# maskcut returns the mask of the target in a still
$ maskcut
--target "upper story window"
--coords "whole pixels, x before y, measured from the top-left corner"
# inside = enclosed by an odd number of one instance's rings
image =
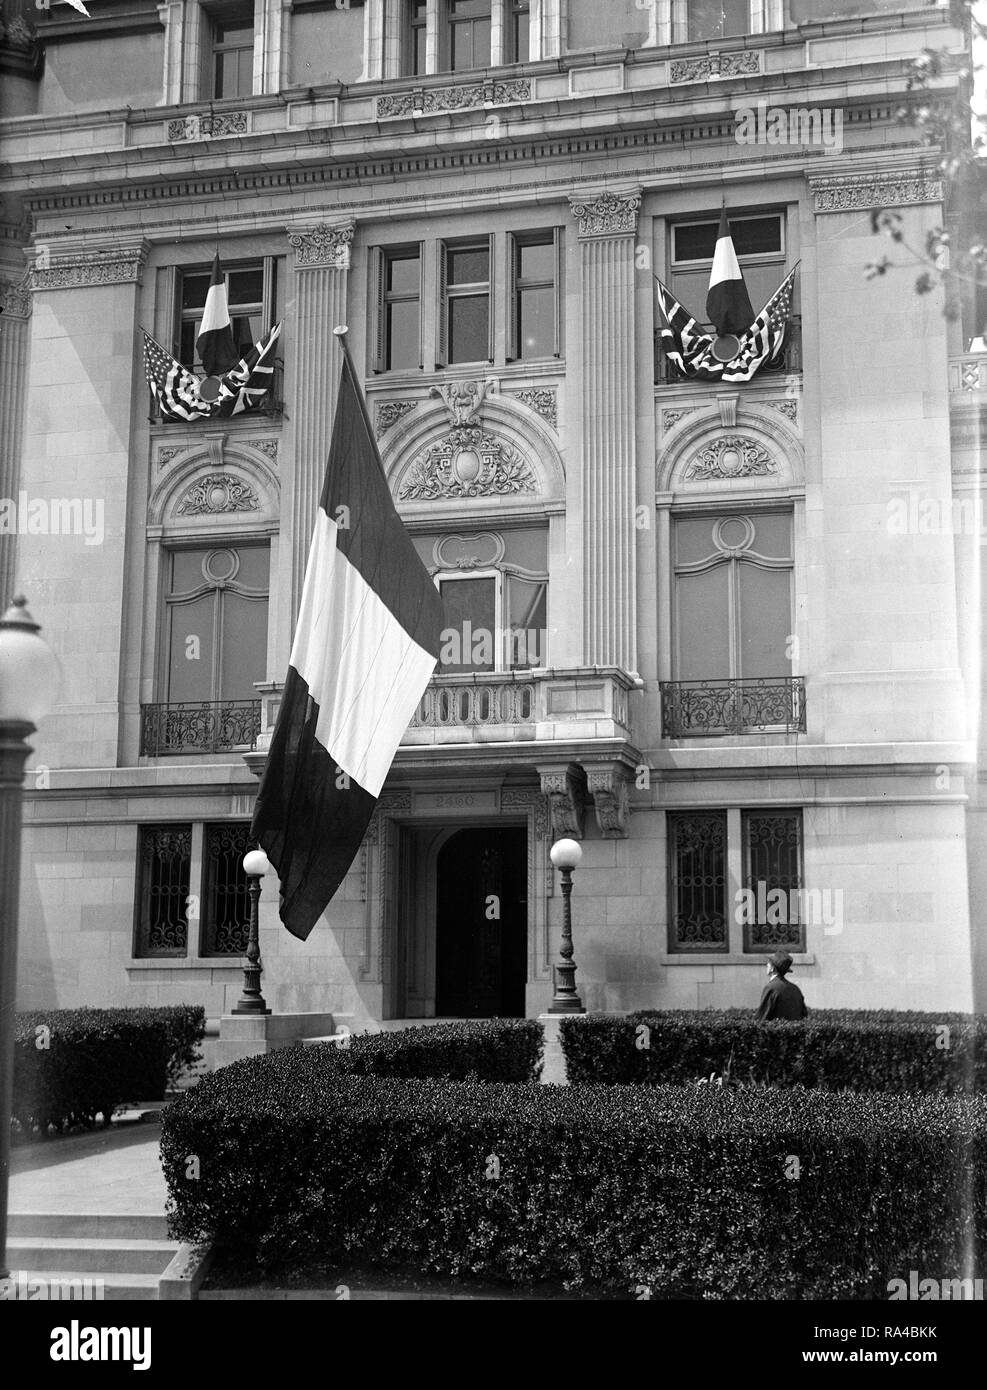
[[[459,72],[489,67],[491,63],[491,0],[445,0],[444,29],[445,50],[443,68]]]
[[[216,99],[250,96],[253,88],[254,19],[252,6],[219,11],[211,20],[210,29],[211,53],[211,98]]]
[[[403,0],[393,12],[386,6],[384,14],[396,16],[386,21],[384,46],[395,54],[394,58],[381,57],[383,68],[379,75],[395,75],[395,67],[406,77],[453,72],[476,72],[491,67],[528,61],[531,56],[530,0]],[[398,27],[398,43],[394,45],[390,37],[392,23]]]
[[[750,0],[688,0],[688,41],[742,36],[751,32]]]
[[[561,325],[561,297],[558,292],[561,276],[561,228],[538,232],[511,234],[511,318],[507,356],[516,360],[529,360],[560,355]]]
[[[422,277],[424,265],[423,248],[420,243],[407,246],[376,248],[372,261],[376,283],[377,307],[376,340],[374,371],[408,370],[422,367]]]
[[[771,297],[784,277],[786,266],[785,222],[782,212],[728,215],[731,235],[755,313]],[[669,289],[700,322],[705,318],[705,306],[719,223],[718,217],[684,220],[671,226]]]
[[[508,24],[506,61],[510,63],[522,63],[528,60],[530,52],[530,0],[508,0],[507,12]]]
[[[235,344],[242,355],[260,341],[277,316],[276,260],[271,256],[260,260],[229,265],[225,269],[228,302]],[[179,282],[176,288],[176,334],[179,360],[191,370],[202,370],[195,348],[210,280],[210,266],[182,268],[178,273]]]
[[[443,631],[437,674],[447,675],[473,671],[498,671],[531,669],[547,665],[546,617],[547,578],[499,570],[484,574],[439,576],[438,585],[443,601],[447,626]]]
[[[407,33],[405,41],[405,75],[421,76],[426,72],[428,0],[408,0],[407,9]]]
[[[492,238],[439,243],[439,336],[437,365],[490,361],[494,360],[493,323],[491,312],[491,266],[493,254]]]

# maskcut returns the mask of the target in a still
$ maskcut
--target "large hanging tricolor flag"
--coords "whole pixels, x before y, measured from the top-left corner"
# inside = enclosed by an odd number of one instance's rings
[[[200,327],[196,340],[196,348],[207,376],[220,377],[237,364],[238,358],[229,311],[226,281],[217,251],[214,260]]]
[[[725,205],[722,210],[711,270],[706,305],[707,317],[720,335],[744,333],[751,324],[755,316],[730,233]]]
[[[305,940],[340,886],[360,846],[395,753],[437,662],[443,623],[441,599],[396,511],[346,349],[329,455],[282,700],[256,802],[251,833],[266,852],[281,881],[280,919],[293,935]]]
[[[150,390],[164,419],[189,421],[212,417],[224,418],[251,410],[261,404],[273,384],[274,368],[274,349],[282,329],[279,323],[231,369],[221,377],[216,399],[207,400],[200,395],[200,380],[144,332],[144,368]]]
[[[777,357],[783,345],[791,306],[796,265],[745,331],[738,335],[738,350],[729,361],[718,360],[713,351],[715,338],[701,329],[695,320],[657,277],[659,305],[663,322],[659,332],[665,355],[686,377],[707,381],[742,382],[750,381],[759,369]]]

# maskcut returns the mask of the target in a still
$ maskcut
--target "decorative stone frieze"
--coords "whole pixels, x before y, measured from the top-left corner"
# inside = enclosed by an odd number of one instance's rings
[[[500,795],[500,806],[502,813],[517,810],[532,811],[534,835],[539,839],[547,837],[550,823],[550,818],[548,802],[543,792],[532,788],[504,788]]]
[[[762,70],[763,57],[760,50],[745,49],[738,52],[714,52],[694,57],[673,60],[670,65],[670,83],[678,83],[704,81],[709,79],[759,74]]]
[[[196,481],[186,492],[176,509],[176,515],[183,516],[240,512],[260,510],[260,504],[256,495],[247,482],[228,473],[209,474]]]
[[[120,283],[139,283],[149,247],[146,242],[137,246],[109,251],[76,253],[53,257],[48,246],[40,245],[35,249],[35,260],[30,279],[31,289],[37,291],[91,287]]]
[[[536,493],[538,489],[534,472],[527,460],[503,441],[474,426],[454,429],[427,449],[410,467],[400,487],[399,500],[419,501],[443,498],[473,498],[485,496],[505,496]]]
[[[699,451],[685,472],[686,480],[724,479],[768,475],[777,473],[777,463],[762,445],[752,439],[741,436],[725,436],[706,445]]]
[[[406,415],[415,409],[417,402],[413,400],[398,400],[378,403],[375,408],[375,431],[378,438],[382,436]]]
[[[441,400],[445,406],[451,425],[456,428],[480,425],[483,402],[488,392],[493,388],[493,380],[481,381],[469,380],[430,387],[429,394]]]
[[[641,204],[641,188],[613,191],[609,190],[590,195],[570,195],[570,203],[573,215],[578,220],[580,237],[599,236],[619,234],[632,234],[636,231],[638,214]]]
[[[169,121],[167,129],[167,139],[169,143],[217,138],[248,134],[250,129],[249,113],[244,110],[219,113],[196,113]]]
[[[377,99],[377,119],[481,108],[489,105],[511,104],[531,100],[531,82],[525,78],[445,87],[427,88],[421,87],[382,96]]]
[[[513,398],[532,409],[545,420],[553,429],[557,429],[557,393],[555,388],[530,388],[507,393]]]
[[[287,232],[288,243],[295,252],[295,265],[298,270],[308,267],[322,267],[334,269],[347,269],[350,264],[351,247],[354,237],[355,223],[351,221],[337,224],[319,224],[312,228]]]
[[[894,172],[809,177],[815,213],[850,211],[890,206],[895,207],[918,204],[941,202],[944,196],[943,181],[923,171],[914,169]]]

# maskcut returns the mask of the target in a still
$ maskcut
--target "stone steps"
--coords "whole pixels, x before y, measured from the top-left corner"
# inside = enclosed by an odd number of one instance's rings
[[[22,1211],[10,1214],[7,1259],[17,1298],[32,1298],[31,1281],[43,1280],[49,1297],[69,1299],[158,1300],[160,1280],[180,1247],[167,1238],[166,1217],[154,1214],[44,1213]]]

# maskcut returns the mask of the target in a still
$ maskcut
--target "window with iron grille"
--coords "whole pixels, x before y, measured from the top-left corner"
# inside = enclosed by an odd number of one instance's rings
[[[780,809],[742,811],[742,830],[744,878],[748,908],[744,915],[744,951],[770,953],[782,948],[792,951],[805,951],[805,927],[802,910],[802,811]]]
[[[187,951],[192,829],[191,825],[170,824],[139,827],[137,887],[134,953],[135,957],[184,957]]]
[[[668,812],[669,932],[669,953],[729,951],[729,938],[726,899],[727,816],[725,811]]]
[[[250,836],[250,823],[207,824],[204,828],[203,856],[204,885],[200,948],[201,956],[242,955],[246,952],[250,917],[249,880],[243,868],[243,855],[256,846]]]

